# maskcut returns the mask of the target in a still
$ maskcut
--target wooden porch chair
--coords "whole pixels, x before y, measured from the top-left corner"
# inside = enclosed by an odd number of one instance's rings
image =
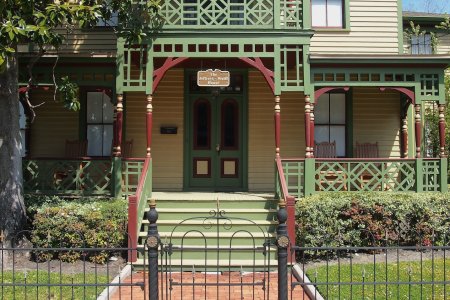
[[[347,190],[346,181],[346,175],[342,171],[332,172],[326,171],[322,171],[320,177],[325,179],[320,182],[321,186],[324,183],[328,185],[340,186],[343,185],[344,190]],[[334,141],[332,142],[325,142],[315,143],[314,152],[314,156],[317,158],[337,158],[336,149],[336,142]]]
[[[73,158],[86,157],[87,155],[87,148],[88,144],[87,140],[66,140],[65,149],[65,157],[68,158]]]
[[[355,152],[356,158],[379,158],[378,142],[374,143],[360,143],[356,142]],[[365,188],[363,187],[368,183],[373,180],[373,174],[367,171],[364,171],[360,176],[360,184],[361,188]]]

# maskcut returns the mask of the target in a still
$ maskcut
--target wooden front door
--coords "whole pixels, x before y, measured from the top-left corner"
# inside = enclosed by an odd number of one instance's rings
[[[189,129],[187,146],[189,150],[187,169],[185,173],[188,177],[188,189],[219,191],[238,191],[244,188],[243,179],[246,174],[243,161],[244,138],[244,128],[243,121],[244,111],[242,95],[232,94],[222,94],[215,96],[204,94],[189,94],[188,115]]]

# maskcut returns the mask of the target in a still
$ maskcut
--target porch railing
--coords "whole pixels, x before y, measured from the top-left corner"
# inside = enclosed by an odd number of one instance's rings
[[[106,195],[110,195],[111,191],[112,165],[110,159],[84,157],[77,159],[43,158],[37,158],[23,159],[23,178],[24,192],[29,193],[58,194]]]
[[[138,236],[145,212],[147,201],[151,196],[152,192],[152,161],[150,157],[147,157],[144,162],[141,174],[139,180],[137,188],[136,193],[128,197],[128,222],[129,244],[129,248],[137,248]],[[137,260],[137,251],[130,251],[129,255],[128,260],[134,262]]]
[[[258,1],[244,0],[228,1],[224,0],[210,1],[206,0],[194,1],[167,0],[162,1],[161,12],[164,17],[164,23],[163,28],[170,29],[218,29],[222,28],[231,29],[279,29],[296,30],[303,29],[309,22],[306,18],[310,9],[309,0],[262,0]]]
[[[132,195],[136,193],[139,181],[144,166],[145,158],[122,158],[122,191],[124,196]]]
[[[405,192],[421,192],[425,191],[434,192],[447,190],[446,170],[447,163],[446,159],[405,159],[381,158],[367,159],[349,158],[343,159],[339,158],[335,159],[301,159],[282,159],[281,161],[288,193],[298,198],[318,192],[341,191],[382,191]]]

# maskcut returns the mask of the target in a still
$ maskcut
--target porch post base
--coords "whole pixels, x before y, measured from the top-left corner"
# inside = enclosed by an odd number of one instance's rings
[[[308,196],[314,194],[315,192],[315,159],[313,158],[305,158],[304,179],[304,196]]]
[[[423,159],[421,158],[416,158],[416,192],[423,192]]]
[[[120,157],[112,157],[112,162],[111,193],[113,198],[117,199],[122,197],[122,158]]]
[[[440,159],[440,192],[448,192],[448,181],[447,176],[448,162],[448,158],[444,157]]]

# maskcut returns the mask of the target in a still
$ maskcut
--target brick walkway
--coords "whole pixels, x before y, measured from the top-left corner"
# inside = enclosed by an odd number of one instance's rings
[[[211,274],[205,275],[197,272],[194,279],[190,271],[183,274],[183,283],[192,283],[195,279],[195,283],[201,284],[206,283],[216,284],[218,279],[220,283],[226,283],[230,282],[238,285],[230,287],[228,286],[222,286],[218,288],[214,286],[198,286],[193,290],[192,286],[185,286],[181,291],[181,287],[175,286],[172,291],[171,295],[165,295],[166,291],[164,286],[163,296],[160,289],[160,299],[169,299],[173,300],[190,299],[204,299],[208,300],[217,299],[223,300],[228,299],[232,300],[239,299],[254,299],[258,300],[269,299],[277,299],[278,292],[277,285],[278,273],[270,273],[270,278],[268,278],[268,273],[266,273],[266,281],[270,280],[269,287],[269,295],[262,290],[262,285],[256,286],[245,286],[246,283],[257,282],[262,282],[265,274],[256,272],[253,279],[253,274],[246,274],[241,277],[239,272],[225,273],[221,275]],[[148,299],[148,294],[144,297],[144,292],[138,287],[131,288],[125,287],[117,291],[111,298],[114,300],[124,299],[143,300]],[[309,299],[297,285],[291,298],[289,294],[289,299],[293,299],[298,300]],[[146,289],[148,289],[147,282],[147,274],[139,273],[133,275],[133,282],[143,282],[145,274]],[[172,278],[174,282],[180,282],[181,278],[181,273],[173,273]],[[131,278],[127,278],[125,282],[131,282]],[[165,276],[162,284],[166,284]],[[244,285],[240,285],[241,280]]]

